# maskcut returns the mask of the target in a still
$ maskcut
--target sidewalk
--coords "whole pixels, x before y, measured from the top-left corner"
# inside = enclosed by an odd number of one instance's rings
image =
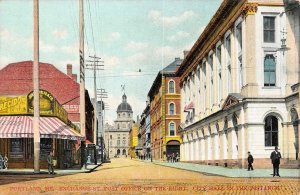
[[[76,168],[64,169],[54,169],[55,175],[64,175],[80,173],[89,173],[93,171],[100,166],[101,166],[102,163],[98,163],[97,165],[87,165],[87,168],[85,169]],[[34,169],[0,169],[0,175],[34,175]],[[48,169],[40,169],[40,173],[37,174],[48,174]]]
[[[156,161],[153,161],[153,163],[158,165],[170,167],[191,171],[198,172],[207,175],[215,175],[227,177],[240,178],[273,178],[273,169],[256,169],[252,171],[247,171],[247,169],[231,168],[227,168],[219,166],[205,165],[196,164],[192,163],[186,163],[180,162],[172,163]],[[284,178],[300,178],[300,170],[298,169],[280,169],[280,176]],[[145,161],[148,162],[150,161]]]

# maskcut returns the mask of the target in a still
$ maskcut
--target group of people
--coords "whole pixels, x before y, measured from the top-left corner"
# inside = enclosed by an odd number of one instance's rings
[[[175,155],[175,153],[169,154],[167,156],[167,161],[172,163],[177,162],[179,162],[180,157],[178,151]]]
[[[3,157],[0,153],[0,169],[8,169],[8,159],[6,155]]]
[[[277,176],[280,177],[279,170],[279,168],[281,156],[280,152],[278,151],[278,147],[276,146],[274,151],[271,153],[270,158],[272,162],[273,168],[273,177]],[[254,161],[254,159],[250,152],[248,152],[248,171],[253,170],[253,165],[252,165]]]

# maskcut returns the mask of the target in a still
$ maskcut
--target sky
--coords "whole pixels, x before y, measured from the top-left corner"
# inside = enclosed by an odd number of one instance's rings
[[[117,106],[121,103],[123,93],[121,85],[125,85],[125,92],[129,103],[132,107],[135,121],[137,115],[141,115],[146,105],[147,95],[159,70],[173,62],[176,57],[183,58],[183,50],[190,50],[223,0],[90,0],[84,0],[85,48],[85,60],[92,60],[89,56],[97,56],[101,58],[104,70],[97,70],[97,89],[104,88],[109,97],[103,100],[109,105],[106,114],[106,122],[112,124],[116,117]],[[79,69],[79,0],[39,0],[40,38],[40,61],[52,64],[66,74],[66,64],[73,64],[73,73],[78,75]],[[0,0],[0,69],[10,63],[22,61],[33,60],[33,0]],[[86,86],[91,97],[94,97],[93,70],[86,70]]]

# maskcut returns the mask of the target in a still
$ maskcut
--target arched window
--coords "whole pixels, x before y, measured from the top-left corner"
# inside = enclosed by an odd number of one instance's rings
[[[170,103],[169,106],[169,113],[170,115],[174,115],[175,113],[175,107],[174,103]]]
[[[278,146],[278,119],[274,116],[267,116],[265,120],[265,146]]]
[[[172,81],[169,81],[168,88],[168,92],[171,93],[175,93],[174,81],[170,80]]]
[[[175,136],[175,123],[171,122],[170,124],[169,122],[169,128],[170,136]]]

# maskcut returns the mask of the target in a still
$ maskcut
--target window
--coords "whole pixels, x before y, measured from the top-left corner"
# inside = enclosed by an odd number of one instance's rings
[[[222,98],[222,76],[221,71],[222,73],[221,66],[221,45],[219,45],[216,50],[217,64],[218,72],[217,70],[218,74],[218,85],[219,83],[218,90],[219,88],[218,96],[218,100],[219,102]]]
[[[210,99],[211,97],[210,103],[211,107],[213,106],[214,102],[214,85],[213,78],[214,80],[213,75],[214,75],[213,62],[213,55],[211,54],[208,59],[210,60],[208,60],[210,67],[210,78],[211,82],[210,91]]]
[[[175,93],[174,85],[174,81],[170,80],[172,81],[169,81],[169,82],[168,88],[169,86],[168,90],[170,90],[167,92],[171,93]]]
[[[126,143],[126,140],[123,140],[122,142],[124,147]]]
[[[169,125],[170,136],[175,136],[175,125],[172,121]]]
[[[225,40],[226,53],[226,57],[227,71],[227,83],[228,93],[230,93],[232,89],[231,88],[231,42],[230,35],[228,35]]]
[[[169,113],[170,115],[174,115],[175,113],[175,107],[174,103],[170,103],[169,108]]]
[[[120,140],[117,140],[117,146],[120,146]]]
[[[110,139],[112,139],[112,135],[110,135]]]
[[[274,116],[267,116],[265,120],[265,146],[278,146],[278,119]]]
[[[276,64],[274,55],[270,54],[268,54],[265,56],[264,63],[264,86],[275,86],[276,82]]]
[[[242,55],[242,23],[239,23],[236,27],[236,33],[237,49],[237,59],[239,70],[238,74],[239,82],[239,88],[242,88],[243,86],[243,72]]]
[[[274,43],[275,41],[275,17],[272,17],[267,16],[263,17],[263,31],[264,35],[263,36],[264,38],[264,42],[269,43]]]

